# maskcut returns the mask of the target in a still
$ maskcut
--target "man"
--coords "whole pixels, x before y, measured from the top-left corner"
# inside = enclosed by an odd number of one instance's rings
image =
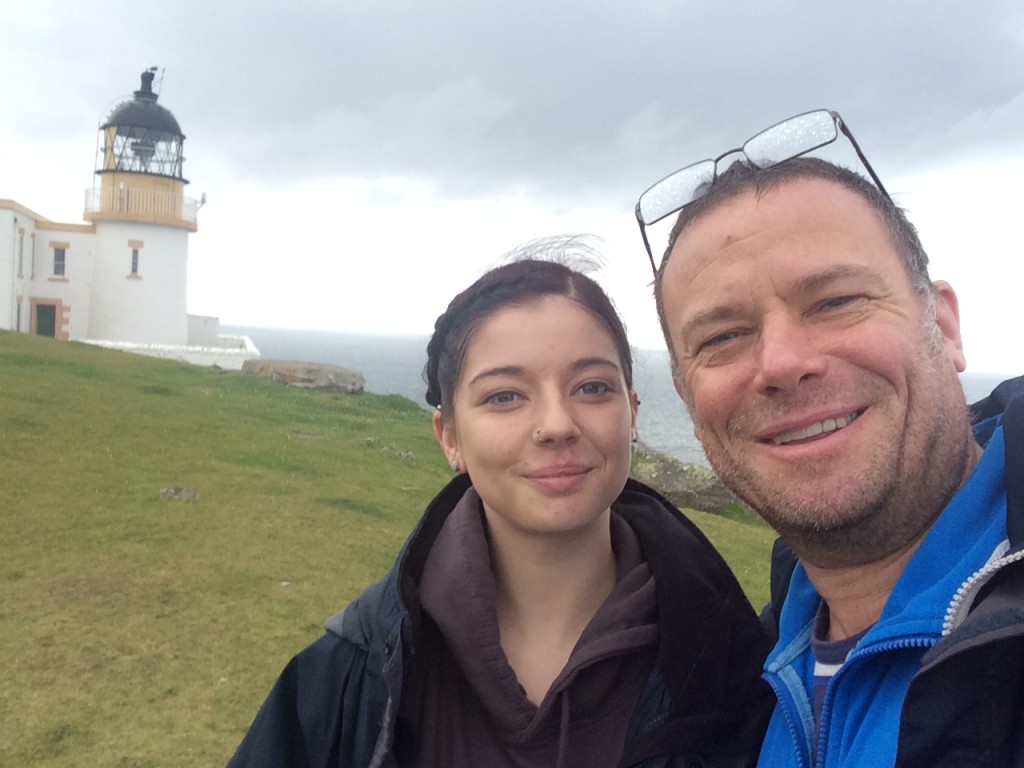
[[[972,427],[957,373],[965,369],[956,296],[948,284],[928,278],[927,259],[913,227],[890,199],[838,114],[822,110],[785,121],[724,156],[678,171],[643,194],[636,210],[646,244],[646,225],[680,210],[654,284],[659,313],[674,362],[674,379],[711,464],[725,482],[773,526],[799,559],[777,604],[779,640],[763,667],[778,700],[758,764],[768,766],[1024,766],[1024,395],[999,410],[1020,379],[999,389],[976,416],[992,416]],[[846,134],[875,183],[849,170],[803,154],[837,139]],[[719,162],[735,152],[744,156],[720,174]]]

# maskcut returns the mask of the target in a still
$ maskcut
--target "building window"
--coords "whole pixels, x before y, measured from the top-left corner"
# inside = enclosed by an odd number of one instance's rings
[[[23,262],[24,240],[24,229],[20,228],[18,230],[18,268],[17,272],[18,276],[23,275]]]
[[[50,241],[49,246],[53,252],[53,277],[50,279],[56,279],[60,281],[65,280],[66,270],[66,253],[70,246],[70,242],[54,241]]]
[[[128,247],[131,251],[131,268],[128,279],[141,279],[139,272],[139,267],[140,253],[144,245],[143,240],[128,240]]]

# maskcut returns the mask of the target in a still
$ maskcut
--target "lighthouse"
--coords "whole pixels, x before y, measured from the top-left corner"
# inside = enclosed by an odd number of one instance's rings
[[[186,302],[188,235],[197,230],[197,202],[184,194],[187,181],[183,176],[185,136],[172,112],[158,103],[158,94],[153,91],[155,67],[142,73],[140,87],[131,98],[114,107],[101,125],[94,187],[87,193],[84,218],[95,225],[96,241],[88,330],[93,338],[134,343],[187,345],[189,336]]]
[[[197,213],[202,203],[185,195],[184,134],[174,114],[160,103],[154,84],[156,67],[143,71],[139,89],[105,115],[99,129],[98,151],[92,187],[86,191],[84,223],[55,222],[10,198],[0,197],[0,329],[96,344],[130,352],[236,369],[260,354],[246,336],[221,336],[218,317],[188,315],[186,301],[189,234],[197,232]]]

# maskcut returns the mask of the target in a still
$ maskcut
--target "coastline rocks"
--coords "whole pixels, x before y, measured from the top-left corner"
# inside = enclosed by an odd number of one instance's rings
[[[728,489],[711,469],[700,465],[684,463],[663,453],[641,449],[634,453],[630,476],[653,487],[679,507],[717,514],[721,513],[729,507],[746,505]]]
[[[243,373],[258,375],[293,387],[324,390],[354,394],[364,393],[365,381],[363,375],[357,371],[329,364],[291,361],[259,360],[246,360],[241,368]]]

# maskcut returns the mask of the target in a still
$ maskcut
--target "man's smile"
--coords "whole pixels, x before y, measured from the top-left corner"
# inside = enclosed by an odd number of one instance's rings
[[[784,431],[771,437],[770,441],[775,445],[782,445],[797,441],[806,440],[824,434],[830,433],[848,426],[862,414],[864,410],[859,410],[847,415],[816,421],[804,427]]]

